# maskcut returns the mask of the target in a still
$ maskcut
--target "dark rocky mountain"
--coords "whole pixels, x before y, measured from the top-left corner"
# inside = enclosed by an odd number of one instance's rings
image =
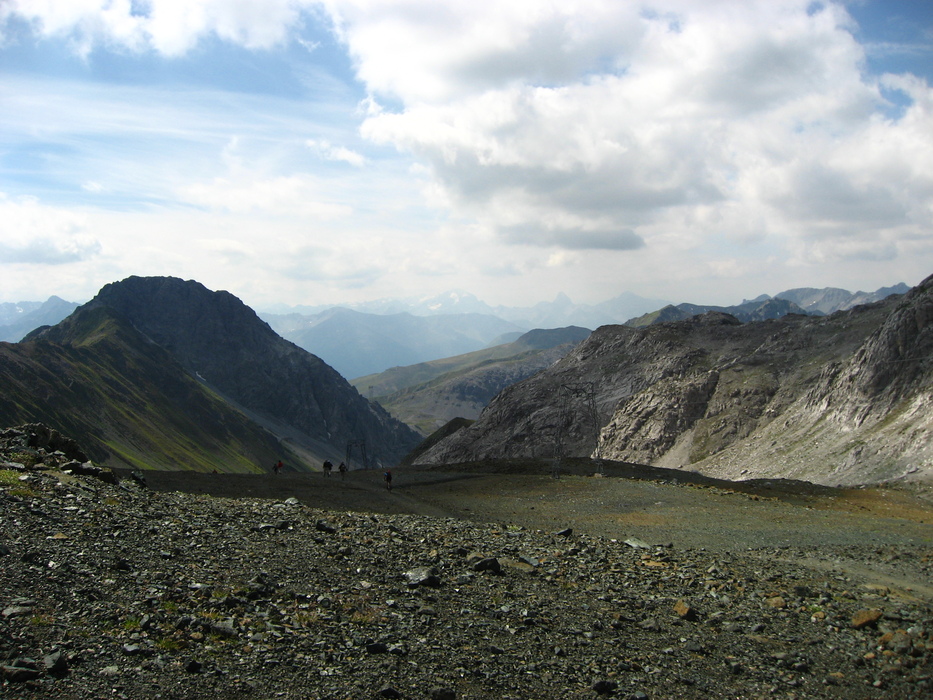
[[[334,308],[313,316],[294,314],[283,316],[266,314],[262,317],[283,337],[324,360],[345,377],[354,378],[379,372],[391,367],[404,366],[479,350],[504,333],[525,330],[495,316],[472,313],[418,316],[407,313],[383,315],[363,313],[343,308]]]
[[[0,341],[17,342],[38,327],[56,324],[71,314],[79,305],[73,302],[66,301],[56,296],[52,296],[46,301],[41,303],[37,302],[22,302],[18,304],[4,304],[0,306],[4,307],[0,312]]]
[[[361,390],[369,392],[393,415],[427,435],[454,418],[475,419],[492,398],[506,387],[552,365],[591,333],[585,328],[570,327],[566,328],[529,331],[514,342],[459,356],[405,367],[394,368],[380,374],[360,378],[353,383]]]
[[[34,332],[19,346],[4,347],[11,358],[50,348],[59,353],[72,353],[93,341],[122,344],[141,354],[143,344],[162,351],[158,357],[149,354],[147,364],[127,365],[120,351],[95,354],[87,350],[71,362],[83,391],[99,391],[98,383],[125,389],[132,400],[123,405],[115,388],[108,396],[114,411],[126,419],[107,433],[125,431],[147,432],[150,421],[172,422],[175,411],[180,412],[173,434],[185,445],[195,446],[199,440],[173,401],[187,402],[194,389],[189,386],[166,397],[165,403],[153,403],[146,396],[165,379],[156,380],[168,360],[198,380],[196,385],[222,403],[286,443],[304,465],[344,457],[348,443],[365,443],[367,456],[374,462],[396,463],[417,441],[417,434],[362,397],[337,372],[316,357],[280,337],[237,298],[226,292],[211,292],[199,283],[175,278],[131,278],[105,286],[93,300],[79,309],[77,321]],[[58,420],[60,412],[87,412],[79,402],[59,406],[54,391],[48,389],[30,404],[28,392],[9,408],[12,415],[1,416],[8,423],[40,421],[62,426],[81,438],[93,430],[94,416],[84,416],[81,432]],[[2,381],[15,384],[21,380],[12,362]],[[93,311],[107,321],[99,328],[88,321]],[[94,363],[94,370],[82,370],[81,362]],[[109,337],[115,328],[120,333],[116,342]],[[216,437],[221,444],[227,437],[222,430]],[[50,418],[39,414],[47,411],[55,413]],[[146,341],[141,344],[132,333]]]
[[[596,453],[605,458],[659,466],[695,469],[715,476],[740,477],[782,476],[826,483],[857,483],[905,477],[928,478],[933,474],[933,455],[930,451],[933,365],[930,355],[933,277],[907,294],[823,317],[791,315],[767,321],[742,323],[733,316],[714,311],[682,321],[637,328],[610,325],[599,329],[554,366],[498,394],[474,424],[439,442],[419,459],[420,463],[520,457],[584,456]]]
[[[298,458],[269,433],[188,374],[173,356],[137,331],[129,322],[107,307],[82,308],[55,327],[48,328],[17,344],[0,343],[0,423],[44,422],[80,439],[90,458],[99,463],[145,469],[187,469],[201,471],[257,471],[281,458],[294,465]]]
[[[322,444],[342,455],[348,442],[365,442],[369,457],[391,464],[402,458],[417,437],[410,429],[364,398],[337,372],[320,359],[279,336],[248,307],[228,292],[211,292],[198,283],[171,278],[132,278],[105,286],[88,306],[106,305],[132,322],[141,332],[174,355],[186,369],[224,397],[249,411],[254,418],[277,434],[319,451]]]

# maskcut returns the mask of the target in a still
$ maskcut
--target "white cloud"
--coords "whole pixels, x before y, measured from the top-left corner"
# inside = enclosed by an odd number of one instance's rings
[[[189,185],[179,192],[180,199],[189,203],[208,208],[237,214],[260,213],[271,215],[297,215],[314,219],[332,219],[347,216],[352,213],[352,208],[346,205],[321,200],[320,188],[312,178],[303,176],[285,176],[262,180],[234,181],[224,178],[218,178],[210,182]]]
[[[34,198],[28,197],[13,199],[0,192],[0,258],[4,263],[36,265],[60,265],[82,261],[101,254],[101,243],[87,232],[85,217],[70,211],[43,205]]]
[[[905,90],[913,102],[908,112],[895,122],[883,117],[885,105],[878,86],[863,76],[864,52],[852,36],[854,25],[841,5],[827,3],[815,9],[807,2],[646,2],[637,15],[628,3],[518,3],[500,13],[481,2],[447,3],[422,15],[411,12],[411,2],[360,2],[342,2],[343,33],[359,64],[359,73],[376,96],[401,101],[401,107],[371,111],[361,133],[380,144],[393,144],[429,165],[436,199],[500,232],[504,240],[572,248],[635,248],[655,245],[667,227],[699,218],[730,224],[726,235],[751,242],[766,233],[798,248],[797,240],[849,235],[853,226],[863,232],[916,233],[932,201],[925,155],[933,142],[929,88],[917,79],[885,78],[885,87]],[[560,60],[539,62],[544,47]]]
[[[44,36],[63,36],[71,38],[80,54],[86,55],[96,43],[111,44],[134,50],[151,48],[166,56],[178,56],[190,50],[202,38],[209,35],[252,49],[267,49],[283,42],[297,24],[303,10],[317,4],[312,0],[264,0],[260,2],[220,0],[148,0],[141,2],[130,0],[11,0],[0,11],[0,19],[15,16],[32,22]]]
[[[328,140],[307,140],[306,145],[324,159],[332,161],[344,162],[356,167],[362,167],[366,162],[366,158],[361,154],[345,147],[332,145]]]
[[[33,93],[17,85],[3,127],[56,153],[56,177],[98,205],[179,208],[190,216],[176,248],[158,251],[161,262],[182,265],[188,245],[239,270],[265,250],[270,279],[319,281],[332,289],[382,283],[384,295],[432,276],[470,289],[470,275],[496,280],[505,294],[530,294],[536,284],[552,291],[626,286],[661,297],[674,277],[706,292],[709,278],[754,286],[783,271],[840,270],[832,285],[856,278],[869,260],[885,282],[919,279],[933,261],[933,95],[927,82],[907,75],[872,77],[866,71],[866,49],[842,2],[799,0],[647,0],[637,3],[608,0],[271,0],[262,3],[239,0],[17,0],[0,5],[0,16],[25,18],[46,38],[70,41],[85,56],[98,44],[151,54],[180,57],[207,37],[266,52],[296,41],[307,49],[289,54],[306,73],[303,86],[314,103],[214,91],[168,92],[163,89],[45,83]],[[360,86],[328,96],[312,65],[334,52],[301,32],[311,21],[327,28],[332,20],[367,94],[354,114]],[[56,249],[89,256],[95,247],[59,230]],[[85,225],[110,250],[121,249],[115,226],[107,238]],[[411,201],[415,185],[421,188],[429,211]],[[261,274],[237,276],[263,287]]]

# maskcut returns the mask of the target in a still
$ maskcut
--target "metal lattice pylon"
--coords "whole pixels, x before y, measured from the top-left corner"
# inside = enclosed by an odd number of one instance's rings
[[[555,438],[555,451],[552,476],[558,478],[560,471],[560,466],[564,458],[564,454],[566,434],[572,421],[577,417],[586,423],[593,432],[596,446],[594,456],[598,461],[599,457],[599,436],[600,426],[595,397],[595,384],[591,382],[564,383],[558,389],[558,423]]]
[[[346,449],[345,462],[348,471],[352,468],[351,461],[354,449],[359,453],[363,469],[369,469],[369,464],[366,449],[366,441],[348,441]]]

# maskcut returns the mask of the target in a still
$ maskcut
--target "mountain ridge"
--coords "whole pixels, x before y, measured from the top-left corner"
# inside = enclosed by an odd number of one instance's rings
[[[22,343],[2,345],[8,362],[0,378],[11,387],[21,379],[16,370],[25,368],[16,360],[40,351],[68,355],[68,365],[81,380],[78,386],[88,393],[114,386],[103,403],[122,419],[113,421],[128,436],[146,434],[150,422],[156,421],[166,444],[172,434],[198,454],[198,420],[193,421],[169,398],[155,406],[146,402],[146,392],[134,392],[136,385],[148,387],[148,391],[158,396],[161,384],[188,387],[175,398],[191,395],[199,401],[215,401],[224,406],[224,420],[250,425],[248,430],[269,438],[278,448],[261,450],[264,459],[285,453],[306,469],[323,459],[342,460],[351,443],[364,445],[373,465],[397,462],[418,440],[417,434],[365,399],[325,362],[278,336],[254,311],[228,292],[212,292],[199,283],[166,277],[150,278],[132,277],[104,286],[98,295],[58,325],[35,330]],[[62,423],[54,402],[54,376],[48,376],[36,385],[37,393],[20,392],[16,403],[7,402],[0,414],[9,424],[28,422]],[[135,357],[161,350],[161,362],[151,361],[134,365],[111,346],[127,346],[126,356]],[[187,379],[172,376],[154,384],[148,380],[175,364]],[[93,415],[83,416],[80,435],[94,434]],[[175,414],[188,421],[185,428],[170,429]],[[107,434],[110,427],[104,415],[95,430]],[[216,432],[221,442],[230,438],[221,425]],[[104,352],[90,354],[86,348],[99,343]],[[129,405],[120,404],[120,390],[127,394]],[[88,322],[93,318],[103,319],[98,326]],[[82,407],[70,404],[72,410],[80,412]]]
[[[9,342],[17,342],[37,328],[58,323],[72,313],[79,305],[73,302],[69,302],[53,295],[44,302],[21,302],[17,304],[2,304],[0,311],[0,341]]]
[[[350,442],[366,442],[369,456],[381,461],[394,462],[402,457],[416,438],[413,432],[364,398],[335,370],[320,359],[279,336],[251,309],[230,293],[223,291],[211,292],[199,283],[171,278],[130,278],[102,288],[90,305],[105,304],[126,316],[135,326],[178,358],[183,366],[215,389],[251,410],[287,426],[292,426],[309,438],[340,448]]]
[[[18,344],[0,343],[0,375],[4,384],[0,402],[0,420],[7,423],[43,421],[79,438],[93,460],[140,469],[178,469],[256,472],[280,458],[294,462],[294,455],[266,431],[258,427],[192,378],[166,351],[145,338],[124,319],[105,308],[80,309],[55,327],[44,328]]]
[[[419,459],[421,464],[527,457],[551,459],[559,456],[559,441],[569,457],[590,455],[657,466],[693,469],[723,478],[779,476],[833,484],[901,478],[929,478],[933,471],[933,456],[929,455],[930,417],[929,309],[933,295],[933,278],[928,278],[911,292],[827,316],[786,315],[778,319],[743,324],[735,317],[715,311],[683,320],[637,328],[625,326],[603,326],[552,367],[499,393],[474,423],[439,442]],[[872,378],[892,388],[884,414],[854,409],[838,396],[853,400],[859,384]],[[924,359],[910,378],[899,364],[893,376],[877,358],[893,352],[910,338]],[[834,396],[841,415],[864,417],[861,426],[848,427],[841,418],[830,428],[820,402]],[[562,385],[582,387],[569,408],[577,410],[563,411],[557,396]],[[594,386],[591,396],[599,418],[594,422],[586,417],[587,384]],[[561,422],[568,413],[577,417],[565,425]],[[839,388],[845,376],[852,386]]]

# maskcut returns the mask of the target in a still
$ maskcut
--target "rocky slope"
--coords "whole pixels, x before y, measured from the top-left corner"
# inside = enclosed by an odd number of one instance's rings
[[[742,324],[732,316],[714,312],[682,321],[638,329],[616,326],[603,327],[553,367],[499,394],[475,423],[440,442],[418,459],[425,464],[502,457],[555,457],[559,438],[566,456],[597,454],[605,458],[661,466],[690,468],[729,477],[784,476],[824,483],[857,483],[903,477],[927,478],[933,475],[933,461],[929,452],[931,424],[931,378],[928,313],[933,286],[929,278],[909,294],[820,318],[792,315],[764,322]]]
[[[229,499],[151,491],[136,480],[120,481],[20,429],[0,432],[0,694],[17,698],[349,698],[399,698],[440,700],[544,698],[899,698],[927,696],[933,689],[933,611],[928,604],[879,585],[866,587],[842,574],[799,567],[787,551],[770,548],[716,553],[598,537],[567,530],[552,532],[417,516],[320,511],[290,500]],[[930,564],[929,547],[888,547],[883,554],[921,568]],[[858,554],[875,556],[870,545]]]
[[[822,462],[824,483],[852,483],[896,478],[933,479],[933,286],[932,276],[901,298],[881,324],[852,355],[842,361],[825,365],[813,386],[783,413],[781,422],[770,425],[753,439],[724,452],[699,465],[706,471],[727,477],[737,475],[739,462],[765,462],[781,466],[782,475],[807,476],[814,462]]]

